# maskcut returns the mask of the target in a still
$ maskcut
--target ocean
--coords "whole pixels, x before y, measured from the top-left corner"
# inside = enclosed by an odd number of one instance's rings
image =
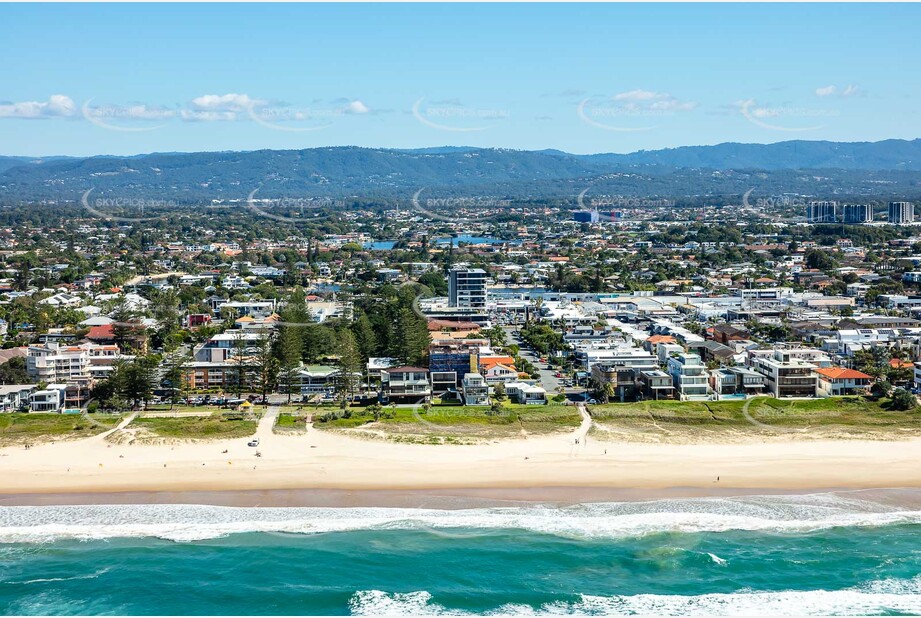
[[[921,513],[916,504],[862,493],[845,493],[593,503],[564,506],[525,505],[443,510],[399,508],[267,508],[178,505],[0,506],[0,606],[5,614],[102,614],[489,615],[522,614],[545,615],[750,615],[855,614],[896,615],[921,613]]]

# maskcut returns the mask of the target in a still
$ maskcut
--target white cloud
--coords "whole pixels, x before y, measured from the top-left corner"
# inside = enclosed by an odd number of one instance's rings
[[[615,94],[613,98],[616,101],[646,101],[660,99],[669,97],[669,95],[640,89]]]
[[[655,112],[679,112],[692,110],[697,107],[697,102],[687,101],[681,101],[671,94],[638,89],[630,91],[619,93],[612,97],[613,101],[620,103],[620,109],[630,112],[637,112],[648,110]]]
[[[859,87],[855,85],[847,85],[841,93],[841,97],[847,97],[854,96],[861,93],[861,91]]]
[[[846,98],[862,94],[861,89],[856,85],[850,84],[840,89],[834,85],[820,87],[815,90],[815,94],[820,97],[826,97],[836,95],[841,98]]]
[[[368,114],[372,110],[359,100],[354,100],[347,104],[343,109],[343,113],[354,114]]]
[[[191,103],[191,107],[195,110],[201,111],[232,112],[245,111],[257,107],[266,105],[265,101],[252,98],[245,94],[236,94],[230,93],[222,95],[207,94],[194,98]]]
[[[180,113],[181,119],[188,121],[230,121],[237,120],[239,116],[237,111],[216,111],[183,109]]]
[[[0,118],[24,118],[31,119],[57,117],[73,117],[76,113],[77,107],[72,99],[65,95],[56,94],[49,97],[48,101],[34,101],[7,103],[0,103]]]

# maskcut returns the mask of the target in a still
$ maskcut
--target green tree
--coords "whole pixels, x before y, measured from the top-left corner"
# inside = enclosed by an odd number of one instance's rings
[[[244,333],[240,331],[235,336],[233,340],[232,355],[234,370],[234,392],[237,397],[240,397],[244,389],[248,387],[248,352],[247,341]]]
[[[279,360],[275,355],[273,351],[272,341],[269,336],[263,336],[257,343],[255,353],[253,359],[256,375],[257,387],[264,401],[267,397],[268,393],[274,389],[276,385],[279,372]]]
[[[395,339],[391,355],[397,358],[402,362],[411,365],[419,365],[424,363],[430,339],[426,320],[407,307],[403,307],[397,315],[395,326]]]
[[[186,364],[191,361],[192,357],[191,351],[186,351],[182,352],[175,352],[167,356],[163,364],[163,372],[161,376],[161,384],[169,388],[170,410],[181,399],[187,385],[186,374],[187,373]]]
[[[350,398],[355,394],[361,379],[362,359],[353,335],[350,330],[345,330],[340,334],[338,354],[338,374],[336,382],[336,392],[340,405],[344,409],[347,405]]]
[[[364,361],[371,357],[376,355],[378,343],[376,334],[370,319],[364,311],[360,311],[351,326],[355,342]]]
[[[279,376],[287,395],[287,403],[291,403],[291,395],[298,376],[298,371],[301,365],[302,342],[299,328],[289,324],[284,324],[280,329],[276,340],[277,356],[279,363]]]
[[[132,407],[137,409],[142,402],[146,403],[152,395],[155,375],[153,359],[143,358],[138,358],[123,367],[118,383],[119,394],[132,403]]]
[[[25,357],[14,357],[0,366],[0,384],[24,384],[33,383],[28,374]]]
[[[891,409],[902,411],[913,409],[917,406],[917,397],[906,389],[898,388],[892,393],[891,404]]]

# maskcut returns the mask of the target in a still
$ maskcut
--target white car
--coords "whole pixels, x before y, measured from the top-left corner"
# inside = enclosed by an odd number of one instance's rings
[[[258,447],[259,445],[259,439],[257,438],[255,438],[249,442],[248,445],[248,446],[253,447]]]

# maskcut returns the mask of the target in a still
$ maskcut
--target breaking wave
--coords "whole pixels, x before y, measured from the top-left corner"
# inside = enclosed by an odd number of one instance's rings
[[[736,530],[781,533],[800,533],[838,527],[862,527],[921,523],[921,511],[902,509],[866,500],[829,493],[812,495],[682,499],[641,502],[596,503],[567,506],[526,506],[448,510],[396,508],[230,507],[187,505],[0,506],[0,543],[44,543],[62,539],[92,540],[151,537],[175,541],[197,541],[250,532],[312,534],[364,530],[425,530],[438,535],[453,530],[463,531],[465,536],[490,533],[497,530],[523,530],[538,533],[587,539],[627,538],[659,533],[719,532]]]
[[[643,594],[610,596],[579,595],[578,600],[547,603],[535,608],[527,605],[509,604],[484,613],[491,616],[520,615],[661,615],[669,616],[688,615],[878,615],[896,612],[913,615],[921,613],[921,576],[910,579],[889,579],[873,582],[857,587],[834,591],[818,590],[802,591],[713,593],[692,596]],[[352,615],[473,615],[467,611],[451,609],[434,602],[429,592],[390,593],[374,590],[356,592],[348,602]]]

